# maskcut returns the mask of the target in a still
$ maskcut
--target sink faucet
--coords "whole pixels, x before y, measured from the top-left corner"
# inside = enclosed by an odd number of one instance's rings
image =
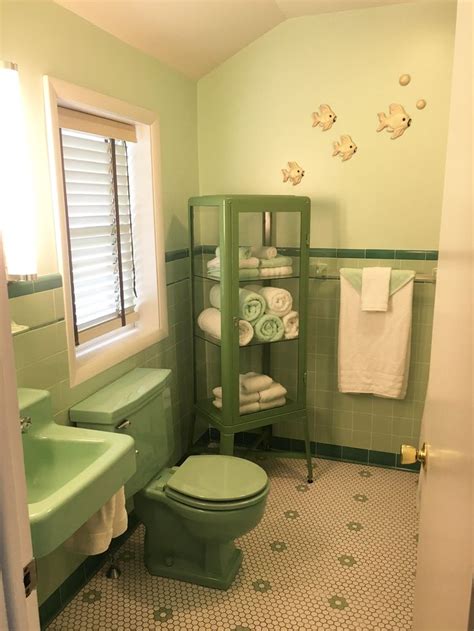
[[[26,416],[24,417],[20,417],[20,424],[21,432],[22,434],[27,432],[29,428],[32,424],[32,420],[31,417]]]

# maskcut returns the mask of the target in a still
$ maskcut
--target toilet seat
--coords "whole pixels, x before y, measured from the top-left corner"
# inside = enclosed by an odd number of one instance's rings
[[[195,508],[207,511],[229,511],[241,509],[249,507],[259,503],[268,494],[268,484],[261,492],[252,497],[243,500],[229,501],[220,501],[222,502],[201,500],[184,495],[174,491],[168,487],[164,488],[165,495],[174,501]]]
[[[164,491],[169,498],[192,507],[208,510],[233,510],[256,504],[268,493],[268,478],[266,472],[259,466],[252,462],[232,456],[214,455],[202,455],[200,456],[190,456],[167,481]]]

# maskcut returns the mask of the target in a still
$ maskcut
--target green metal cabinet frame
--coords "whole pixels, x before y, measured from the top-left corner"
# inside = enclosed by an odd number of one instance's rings
[[[300,422],[303,428],[309,482],[314,481],[310,448],[309,423],[306,408],[307,303],[308,297],[310,220],[311,204],[309,197],[299,196],[229,195],[190,197],[188,205],[189,217],[192,302],[194,315],[195,295],[194,279],[196,274],[195,257],[197,250],[194,235],[195,207],[216,207],[220,216],[219,227],[219,242],[221,257],[220,281],[221,285],[221,383],[224,394],[222,410],[215,409],[210,400],[196,401],[196,387],[194,411],[196,418],[201,418],[220,432],[220,452],[229,455],[233,453],[235,433],[270,426],[275,423],[288,422]],[[299,316],[297,398],[283,407],[239,416],[239,354],[240,350],[238,330],[239,310],[239,214],[262,212],[262,242],[266,245],[278,245],[272,242],[271,217],[277,212],[298,213],[300,217],[299,253],[300,257],[299,278]],[[196,349],[193,335],[193,352],[194,370],[196,374]]]

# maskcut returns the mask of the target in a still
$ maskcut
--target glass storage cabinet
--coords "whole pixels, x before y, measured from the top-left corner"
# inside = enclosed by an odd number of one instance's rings
[[[220,195],[195,197],[189,200],[190,247],[192,284],[195,418],[220,430],[220,453],[232,455],[234,446],[234,437],[237,432],[252,432],[258,428],[265,428],[261,435],[270,441],[272,425],[282,425],[291,436],[304,438],[309,482],[313,479],[308,420],[306,409],[306,361],[310,212],[310,198],[296,196]],[[243,322],[243,297],[249,295],[241,290],[250,287],[247,291],[258,292],[258,288],[267,287],[281,289],[287,292],[272,291],[268,297],[276,299],[274,314],[267,301],[262,301],[272,313],[265,315],[265,325],[256,333],[259,321]],[[276,401],[266,401],[270,396],[268,392],[243,396],[240,376],[250,372],[266,375],[285,388],[286,395]],[[281,259],[249,258],[248,246],[275,246]],[[290,314],[291,321],[285,320],[285,300],[281,303],[280,294],[292,299],[291,312],[297,312],[299,319],[299,332],[295,335],[295,313]],[[279,322],[266,317],[280,314]]]

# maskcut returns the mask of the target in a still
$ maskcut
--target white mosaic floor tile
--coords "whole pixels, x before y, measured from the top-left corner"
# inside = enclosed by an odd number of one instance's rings
[[[264,518],[259,526],[237,542],[244,552],[243,565],[232,587],[225,592],[149,575],[142,562],[143,526],[139,528],[120,550],[117,557],[122,570],[121,578],[114,580],[106,579],[103,571],[99,572],[50,625],[49,631],[144,631],[148,630],[227,631],[410,631],[416,563],[416,540],[417,524],[415,502],[418,475],[413,473],[317,459],[314,485],[305,484],[305,460],[257,456],[257,461],[270,475],[271,489]]]

